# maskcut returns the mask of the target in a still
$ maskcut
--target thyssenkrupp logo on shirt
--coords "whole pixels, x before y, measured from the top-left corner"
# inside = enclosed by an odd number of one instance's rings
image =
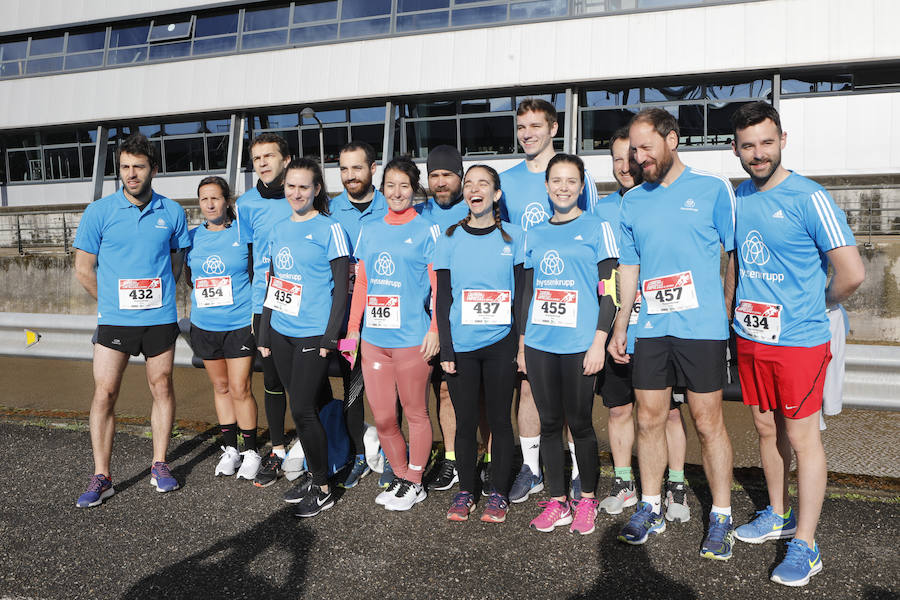
[[[744,243],[741,247],[742,258],[746,264],[755,264],[761,266],[765,265],[770,260],[770,253],[762,238],[761,234],[757,230],[752,230],[748,233]]]
[[[556,250],[548,250],[541,260],[540,267],[542,273],[548,276],[557,276],[561,274],[565,267],[564,262]]]
[[[394,274],[395,270],[395,266],[392,260],[390,253],[386,252],[381,252],[375,262],[374,269],[377,274],[384,277],[388,277]]]
[[[523,230],[527,230],[533,226],[542,223],[548,216],[543,206],[537,202],[532,202],[525,207],[521,220],[521,226]]]
[[[204,262],[201,267],[204,273],[210,275],[219,275],[225,273],[225,264],[219,255],[210,255]]]
[[[290,270],[293,266],[294,262],[289,247],[282,247],[274,258],[274,263],[277,268],[282,271]]]

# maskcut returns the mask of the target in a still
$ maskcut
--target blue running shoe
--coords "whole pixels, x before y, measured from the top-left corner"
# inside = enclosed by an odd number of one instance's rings
[[[785,538],[790,539],[796,533],[797,523],[793,512],[789,507],[786,519],[774,512],[773,508],[770,504],[765,510],[756,512],[756,517],[749,523],[740,526],[735,529],[735,538],[747,543],[759,544],[768,540],[781,539]]]
[[[725,561],[731,558],[734,538],[734,531],[730,516],[717,513],[711,513],[708,533],[702,544],[700,551],[700,556],[706,558]]]
[[[787,542],[787,552],[785,558],[773,571],[771,581],[784,585],[794,587],[805,586],[813,575],[821,572],[823,565],[820,552],[817,543],[813,549],[809,548],[806,542],[798,539],[793,539]]]
[[[111,479],[102,474],[95,474],[92,477],[86,492],[81,495],[76,502],[76,507],[81,508],[85,508],[98,506],[106,499],[114,495],[115,491],[113,487]]]
[[[395,478],[394,473],[390,464],[385,456],[383,471],[379,479],[379,488],[385,489],[389,487]]]
[[[632,516],[627,524],[623,527],[618,536],[618,540],[633,545],[643,545],[648,539],[650,534],[659,534],[665,531],[666,527],[665,521],[661,513],[653,513],[651,504],[646,502],[640,501],[636,511]]]
[[[154,463],[151,469],[151,477],[150,481],[151,485],[155,487],[157,492],[163,493],[173,491],[178,489],[179,485],[177,481],[172,475],[168,463],[159,461]]]
[[[544,489],[543,479],[541,474],[534,475],[527,464],[523,464],[510,489],[509,496],[509,501],[515,503],[525,502],[531,494],[538,493]]]
[[[356,486],[362,478],[371,472],[371,470],[367,462],[364,454],[357,454],[354,460],[352,468],[343,482],[339,484],[342,488],[350,489]]]

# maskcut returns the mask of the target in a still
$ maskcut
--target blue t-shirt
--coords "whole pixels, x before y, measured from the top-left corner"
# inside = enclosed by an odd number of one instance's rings
[[[446,231],[451,225],[459,223],[459,221],[468,216],[469,212],[469,208],[465,201],[461,199],[456,203],[448,207],[441,206],[433,197],[419,204],[415,205],[415,208],[418,213],[439,226],[441,232]]]
[[[720,270],[720,243],[727,252],[734,248],[734,194],[730,183],[721,177],[685,167],[683,173],[669,186],[645,183],[625,193],[622,210],[622,239],[620,264],[640,266],[640,286],[642,290],[642,307],[634,332],[637,338],[672,336],[684,339],[722,340],[729,338]]]
[[[488,346],[501,340],[507,336],[515,316],[512,309],[515,289],[514,266],[524,262],[524,232],[515,225],[506,224],[503,229],[511,238],[511,242],[505,242],[500,231],[496,229],[485,235],[474,235],[467,232],[461,226],[456,228],[452,237],[442,234],[436,243],[433,266],[435,270],[448,269],[450,273],[452,300],[449,317],[454,351],[467,352]],[[509,310],[509,318],[505,324],[490,323],[491,317],[479,314],[486,304],[506,305],[504,310]],[[479,291],[507,293],[494,301],[496,294],[482,295]],[[463,318],[464,291],[470,292],[466,295],[466,319]]]
[[[380,348],[406,348],[420,345],[429,329],[431,318],[427,312],[431,291],[427,265],[432,264],[435,242],[440,234],[439,226],[419,215],[403,225],[390,225],[383,219],[363,225],[355,251],[356,258],[364,262],[367,280],[367,292],[366,307],[361,334],[362,339]]]
[[[544,171],[534,173],[527,168],[526,161],[522,162],[500,174],[502,194],[499,203],[501,219],[519,226],[526,231],[549,218],[554,213],[546,188]],[[590,213],[598,200],[596,184],[590,174],[586,170],[584,188],[578,199],[578,206],[584,211]]]
[[[363,224],[384,218],[388,211],[386,200],[381,191],[375,190],[371,204],[362,213],[353,205],[346,190],[330,200],[329,210],[332,218],[339,222],[347,234],[350,241],[351,262],[353,259],[353,253]]]
[[[253,252],[252,313],[261,314],[266,292],[266,274],[269,268],[268,251],[272,228],[278,223],[290,217],[292,212],[290,205],[285,198],[264,199],[259,193],[255,187],[242,194],[236,201],[240,240],[253,243]]]
[[[175,297],[175,282],[171,265],[170,252],[190,247],[185,212],[179,204],[154,192],[143,211],[129,201],[121,189],[115,193],[89,204],[83,214],[73,243],[74,247],[97,256],[98,323],[106,325],[133,326],[147,326],[173,323],[177,321]],[[149,305],[158,305],[153,308],[136,308]]]
[[[546,221],[526,233],[525,269],[533,269],[533,295],[531,299],[525,333],[525,344],[535,349],[558,354],[572,354],[585,351],[591,346],[596,331],[599,312],[598,286],[599,282],[598,263],[607,259],[618,257],[619,253],[614,234],[608,222],[589,214],[585,213],[570,221],[559,224]]]
[[[333,296],[334,284],[330,260],[349,255],[349,240],[338,222],[324,215],[319,214],[309,220],[297,222],[287,219],[277,224],[272,231],[269,252],[274,277],[302,287],[299,293],[295,289],[291,291],[291,302],[296,304],[299,295],[299,307],[295,316],[273,309],[270,322],[273,329],[286,336],[298,338],[320,336],[325,333],[330,315]]]
[[[735,316],[733,326],[738,335],[762,343],[781,346],[812,347],[826,343],[831,338],[825,302],[826,277],[828,260],[825,253],[835,248],[856,244],[845,215],[822,186],[793,172],[775,188],[760,193],[750,179],[737,187],[735,245],[737,249],[739,273]]]
[[[196,327],[209,331],[231,331],[248,326],[252,323],[251,300],[251,287],[249,273],[249,242],[240,240],[239,229],[235,224],[220,231],[211,231],[202,225],[189,232],[191,247],[187,255],[186,264],[190,269],[193,288],[191,295],[191,321]],[[230,285],[224,284],[223,277],[230,277]],[[231,303],[226,303],[230,291]]]

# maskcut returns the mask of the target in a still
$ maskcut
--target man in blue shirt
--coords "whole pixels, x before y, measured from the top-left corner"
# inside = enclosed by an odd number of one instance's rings
[[[664,109],[652,108],[637,113],[629,126],[629,139],[637,163],[641,166],[644,183],[625,194],[622,210],[620,268],[622,309],[617,317],[609,349],[617,362],[628,362],[626,333],[636,291],[641,283],[642,304],[635,330],[633,381],[638,411],[638,455],[643,495],[637,511],[617,537],[629,544],[644,544],[650,534],[665,531],[660,490],[667,455],[665,425],[673,386],[686,386],[689,406],[700,438],[703,464],[713,497],[709,531],[699,551],[703,558],[729,560],[733,541],[730,495],[732,474],[732,450],[722,415],[722,392],[725,376],[725,351],[729,333],[720,270],[721,248],[730,253],[734,247],[734,195],[729,181],[685,166],[678,156],[679,131],[676,119]]]
[[[820,185],[781,166],[781,151],[787,143],[776,109],[762,101],[741,106],[732,117],[735,133],[733,149],[750,178],[737,188],[736,244],[739,248],[737,290],[733,324],[737,337],[738,368],[744,403],[750,406],[760,441],[760,455],[769,494],[769,505],[751,522],[736,528],[736,538],[755,544],[770,539],[789,539],[783,561],[772,571],[771,581],[790,586],[803,586],[822,569],[822,559],[814,536],[824,498],[827,475],[826,459],[819,428],[826,368],[830,360],[830,327],[827,310],[848,298],[864,280],[865,271],[844,213]],[[792,448],[797,458],[799,515],[792,513],[787,489]],[[833,266],[834,275],[826,285],[828,263]]]
[[[363,224],[384,218],[387,211],[386,201],[382,193],[373,187],[373,178],[376,168],[374,147],[363,141],[351,141],[339,151],[339,169],[344,191],[330,201],[330,216],[339,222],[347,234],[350,242],[350,262],[354,262],[353,254]],[[341,486],[348,489],[356,486],[360,479],[371,472],[365,458],[364,436],[365,430],[363,397],[364,387],[360,359],[352,367],[344,359],[340,360],[344,391],[344,407],[346,424],[355,457],[353,465]],[[352,296],[355,272],[352,267],[349,274],[350,279],[349,292]],[[341,332],[341,338],[346,334],[346,326]],[[351,302],[347,301],[347,318]]]
[[[144,354],[152,399],[151,426],[153,437],[153,460],[151,470],[151,483],[160,493],[175,490],[180,486],[170,472],[166,457],[175,411],[175,400],[172,377],[175,342],[178,335],[175,288],[183,263],[183,251],[190,246],[184,210],[176,203],[153,192],[151,184],[159,166],[155,149],[144,135],[128,137],[118,148],[119,173],[122,183],[120,190],[89,205],[82,216],[73,245],[76,249],[75,266],[77,280],[98,303],[98,325],[94,347],[93,369],[95,388],[89,417],[94,461],[94,474],[87,490],[75,504],[81,508],[97,506],[113,494],[110,463],[115,426],[115,407],[123,373],[131,355]]]

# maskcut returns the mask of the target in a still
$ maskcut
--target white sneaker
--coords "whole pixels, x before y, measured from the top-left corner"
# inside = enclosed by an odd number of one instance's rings
[[[240,454],[243,458],[241,465],[237,473],[237,479],[253,480],[256,476],[260,467],[262,458],[260,456],[255,450],[246,450]]]
[[[401,481],[398,477],[394,477],[391,482],[385,490],[377,495],[375,499],[376,504],[384,506],[387,504],[390,499],[394,498]]]
[[[235,472],[241,464],[241,455],[235,447],[229,446],[221,446],[223,453],[215,469],[215,476],[223,475],[228,476],[234,475]]]
[[[305,453],[299,440],[297,439],[286,455],[282,465],[282,470],[285,477],[288,481],[293,481],[300,477],[306,470],[304,466],[305,458]]]
[[[385,509],[393,511],[405,511],[409,510],[416,504],[426,499],[427,493],[422,485],[414,483],[405,480],[401,480],[395,494],[385,504]]]

